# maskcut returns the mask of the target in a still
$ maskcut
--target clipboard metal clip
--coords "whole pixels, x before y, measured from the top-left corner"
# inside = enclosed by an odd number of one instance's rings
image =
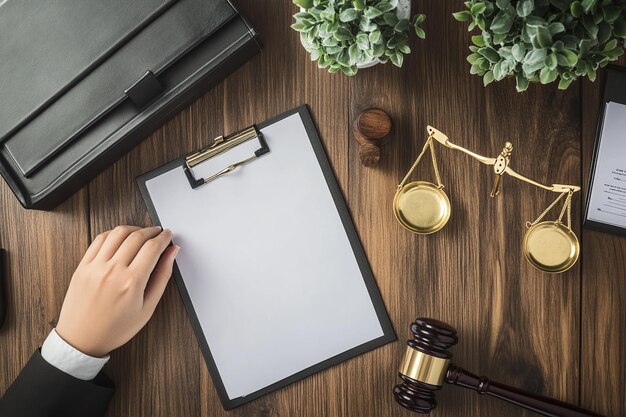
[[[245,129],[225,137],[221,136],[217,137],[211,145],[185,157],[183,168],[191,187],[195,189],[224,175],[247,163],[256,159],[260,156],[269,152],[270,150],[262,134],[255,125],[253,125]],[[260,147],[249,157],[228,166],[214,174],[203,178],[196,178],[192,170],[194,166],[198,165],[215,156],[223,153],[231,149],[252,139],[258,139]]]

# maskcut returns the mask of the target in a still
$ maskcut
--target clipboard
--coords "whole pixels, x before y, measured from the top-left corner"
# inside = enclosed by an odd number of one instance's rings
[[[154,224],[173,229],[174,241],[182,247],[174,269],[174,277],[221,402],[227,411],[318,372],[395,340],[396,336],[348,209],[306,105],[302,105],[278,116],[228,136],[218,138],[209,146],[138,177],[137,182]]]
[[[588,182],[588,188],[583,221],[583,227],[603,232],[626,236],[626,166],[623,162],[623,150],[626,146],[623,141],[623,116],[626,103],[626,70],[619,66],[609,65],[606,70],[606,75],[602,105],[599,117]],[[621,141],[621,149],[615,145]]]

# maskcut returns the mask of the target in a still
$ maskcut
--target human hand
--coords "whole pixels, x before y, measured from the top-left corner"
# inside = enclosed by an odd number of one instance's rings
[[[95,357],[102,357],[127,342],[139,332],[151,317],[160,299],[171,276],[174,260],[180,248],[176,246],[169,247],[173,234],[168,230],[161,231],[160,227],[142,228],[127,226],[119,226],[113,230],[98,235],[86,252],[71,280],[61,311],[56,330],[60,337],[72,346],[85,354]]]

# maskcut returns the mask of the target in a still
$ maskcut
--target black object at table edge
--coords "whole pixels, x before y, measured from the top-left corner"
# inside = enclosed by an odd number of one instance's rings
[[[589,229],[619,235],[626,235],[626,228],[608,224],[588,219],[590,202],[591,198],[598,156],[601,137],[603,128],[606,106],[610,101],[619,103],[626,104],[626,69],[613,65],[609,65],[606,70],[606,76],[603,97],[601,104],[601,110],[599,115],[589,175],[587,185],[588,183],[583,220],[583,227]]]

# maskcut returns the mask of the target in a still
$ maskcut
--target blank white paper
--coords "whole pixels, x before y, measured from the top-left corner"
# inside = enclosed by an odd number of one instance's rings
[[[344,228],[299,114],[296,113],[262,130],[271,152],[208,184],[192,190],[181,167],[147,181],[146,185],[162,225],[174,231],[174,242],[181,246],[177,263],[228,395],[232,399],[247,395],[348,350],[384,335]],[[193,169],[197,177],[211,175],[232,163],[249,156],[258,146],[258,141],[252,140]]]
[[[606,106],[602,130],[598,147],[595,170],[587,217],[591,220],[620,227],[626,228],[626,105],[610,101]]]

